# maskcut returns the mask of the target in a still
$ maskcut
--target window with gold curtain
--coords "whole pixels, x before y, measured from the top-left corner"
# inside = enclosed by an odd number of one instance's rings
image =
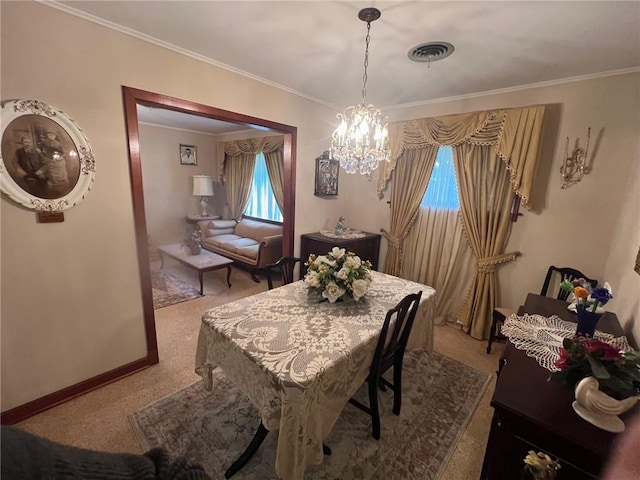
[[[390,228],[382,231],[389,244],[384,268],[387,273],[398,275],[403,271],[406,238],[418,216],[419,202],[416,202],[416,182],[424,182],[423,191],[430,177],[437,148],[442,145],[452,145],[460,194],[462,226],[474,257],[472,281],[460,313],[460,320],[465,330],[479,340],[487,337],[492,311],[497,302],[498,292],[495,270],[500,264],[515,260],[517,254],[504,252],[510,232],[510,225],[507,220],[511,205],[512,192],[518,195],[524,208],[530,209],[530,198],[537,162],[545,106],[534,106],[521,108],[496,110],[392,123],[389,127],[391,152],[391,161],[381,166],[377,191],[381,195],[390,179],[392,179]],[[447,292],[438,292],[439,296]]]

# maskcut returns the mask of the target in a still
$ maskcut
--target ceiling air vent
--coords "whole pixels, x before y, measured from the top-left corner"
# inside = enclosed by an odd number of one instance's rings
[[[409,59],[416,62],[424,62],[428,63],[443,59],[451,55],[454,51],[454,47],[452,44],[445,42],[428,42],[416,46],[410,49],[408,53]]]

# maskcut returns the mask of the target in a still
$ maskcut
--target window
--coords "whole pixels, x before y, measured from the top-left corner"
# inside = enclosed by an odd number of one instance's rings
[[[453,151],[451,146],[441,146],[438,151],[434,167],[424,196],[421,203],[421,207],[427,207],[443,209],[460,209],[459,202],[455,171],[453,163]]]
[[[250,197],[248,206],[244,213],[245,215],[266,220],[282,222],[283,218],[274,196],[267,171],[265,158],[262,152],[257,154]]]

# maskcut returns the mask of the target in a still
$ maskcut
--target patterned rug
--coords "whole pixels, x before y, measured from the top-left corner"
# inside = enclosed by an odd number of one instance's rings
[[[153,298],[154,309],[158,309],[188,300],[199,297],[199,290],[181,280],[168,272],[160,271],[151,271],[151,275]]]
[[[406,354],[403,373],[403,400],[400,417],[392,414],[392,391],[379,392],[382,433],[379,442],[372,438],[370,417],[350,404],[346,405],[333,430],[325,442],[332,450],[332,455],[324,457],[323,464],[306,467],[305,479],[323,480],[336,479],[377,479],[381,480],[436,479],[440,477],[488,384],[490,376],[438,353],[421,351]],[[144,449],[163,447],[174,456],[183,455],[204,466],[213,479],[223,479],[225,471],[250,442],[260,421],[257,411],[250,402],[224,375],[220,369],[215,369],[213,392],[207,392],[199,381],[130,415],[130,420]],[[234,476],[234,480],[264,480],[276,478],[274,464],[277,435],[271,432],[258,451],[244,468]],[[356,398],[368,404],[365,387],[360,389]]]

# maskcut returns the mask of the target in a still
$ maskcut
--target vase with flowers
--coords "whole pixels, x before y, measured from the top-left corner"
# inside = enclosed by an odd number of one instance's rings
[[[601,306],[605,305],[613,296],[608,288],[602,287],[591,289],[590,284],[583,279],[578,279],[573,281],[566,280],[561,283],[560,288],[575,295],[576,302],[577,326],[576,335],[586,335],[593,338],[596,326],[605,310]]]
[[[372,280],[371,271],[371,264],[368,260],[363,262],[354,252],[346,252],[344,248],[334,247],[325,255],[311,254],[305,264],[307,271],[304,281],[308,287],[309,293],[315,293],[321,295],[323,299],[333,303],[346,297],[358,301],[363,298],[368,290]]]
[[[584,336],[577,335],[573,338],[564,339],[559,359],[554,364],[559,370],[551,374],[551,378],[560,381],[574,390],[575,398],[572,407],[580,417],[598,427],[611,432],[620,432],[624,430],[624,423],[618,416],[637,404],[640,393],[640,351],[621,351],[619,347]]]
[[[634,351],[621,351],[619,347],[602,341],[583,336],[576,335],[576,337],[563,339],[563,346],[560,350],[560,356],[554,364],[559,370],[551,374],[551,378],[559,381],[573,389],[584,377],[594,377],[598,382],[601,391],[616,399],[622,399],[640,394],[640,352]]]
[[[201,230],[197,229],[192,232],[183,240],[182,245],[187,248],[191,255],[196,255],[200,254],[201,248]]]

